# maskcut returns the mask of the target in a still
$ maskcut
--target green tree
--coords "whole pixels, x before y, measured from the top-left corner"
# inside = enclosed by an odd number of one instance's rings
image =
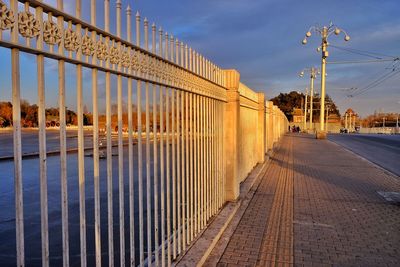
[[[290,122],[293,116],[293,110],[296,108],[304,108],[304,104],[305,94],[294,91],[289,92],[291,93],[281,93],[277,96],[271,99],[270,100],[284,112],[284,113]],[[313,120],[319,120],[320,99],[319,95],[315,95],[313,99]],[[335,104],[329,95],[326,95],[326,102],[329,106],[329,114],[337,114],[340,118],[340,113]],[[309,106],[309,99],[308,104]]]

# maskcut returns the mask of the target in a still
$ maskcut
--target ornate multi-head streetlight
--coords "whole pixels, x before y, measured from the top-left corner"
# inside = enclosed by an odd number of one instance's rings
[[[320,131],[324,133],[324,118],[325,96],[325,87],[326,59],[329,55],[327,48],[329,45],[328,38],[333,34],[338,35],[342,33],[345,35],[344,40],[349,42],[350,36],[344,30],[338,27],[331,22],[328,26],[322,26],[324,27],[316,26],[312,26],[307,32],[304,39],[303,38],[302,44],[307,44],[307,38],[311,37],[312,33],[313,32],[321,36],[322,40],[321,45],[317,49],[317,51],[322,53],[321,70],[322,75],[321,76],[321,85],[320,120]]]
[[[312,68],[306,68],[301,71],[299,75],[300,77],[304,77],[306,71],[310,73],[310,110],[309,125],[309,129],[312,130],[313,128],[313,102],[314,90],[313,92],[314,85],[314,81],[317,75],[321,74],[320,73],[319,69],[315,67],[310,67]]]

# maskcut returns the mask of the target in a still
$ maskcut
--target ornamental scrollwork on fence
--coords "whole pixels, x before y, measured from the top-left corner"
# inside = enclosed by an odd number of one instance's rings
[[[158,76],[160,79],[165,81],[167,76],[166,75],[166,64],[163,62],[159,62],[158,69]]]
[[[90,36],[86,35],[82,38],[81,51],[83,52],[81,53],[87,56],[91,56],[95,53],[96,47],[95,43],[91,38]]]
[[[25,11],[26,12],[22,12],[18,13],[18,28],[19,32],[23,37],[30,38],[36,37],[40,32],[40,21],[36,20],[33,14]]]
[[[114,46],[110,48],[110,60],[111,64],[119,64],[121,59],[120,50],[116,47]]]
[[[139,62],[139,68],[142,74],[147,74],[148,72],[148,56],[144,54],[141,53],[140,55]]]
[[[14,19],[14,15],[13,11],[9,9],[5,3],[0,0],[0,28],[1,30],[5,30],[10,29],[13,25],[15,20]]]
[[[122,66],[126,68],[130,67],[131,60],[130,58],[130,54],[127,49],[123,51],[122,54]]]
[[[48,44],[53,45],[58,44],[61,42],[62,38],[62,36],[60,28],[56,23],[49,21],[47,21],[43,23],[43,40]]]
[[[139,70],[139,52],[137,51],[133,51],[133,52],[130,62],[131,60],[131,66],[132,70],[137,71]]]
[[[153,57],[149,56],[148,62],[149,62],[148,66],[149,70],[149,75],[154,76],[155,76],[156,72],[157,72],[156,67],[156,59]]]
[[[64,46],[66,50],[71,51],[76,51],[79,49],[80,43],[80,36],[78,36],[78,34],[71,29],[67,29],[69,30],[65,31],[64,38]]]
[[[97,59],[102,60],[106,60],[108,57],[108,48],[107,44],[103,43],[102,41],[98,41],[96,47],[96,51]]]

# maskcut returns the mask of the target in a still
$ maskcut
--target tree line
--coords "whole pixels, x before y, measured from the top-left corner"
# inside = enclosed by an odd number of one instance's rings
[[[38,127],[38,107],[35,103],[31,105],[27,100],[21,100],[21,127]],[[0,127],[4,128],[12,126],[13,121],[12,110],[12,102],[0,102]],[[49,108],[45,110],[46,116],[46,121],[49,126],[53,126],[59,123],[59,108]],[[66,125],[77,125],[77,114],[73,111],[66,109]],[[93,119],[91,114],[87,112],[84,112],[83,117],[84,125],[92,125]]]

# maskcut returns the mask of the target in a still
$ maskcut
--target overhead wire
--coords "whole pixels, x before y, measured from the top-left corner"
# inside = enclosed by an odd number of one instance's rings
[[[331,45],[331,47],[351,53],[371,58],[374,58],[374,60],[358,61],[331,62],[328,64],[341,64],[364,63],[370,63],[390,61],[393,62],[389,65],[393,65],[390,68],[386,67],[384,72],[379,75],[377,79],[374,80],[366,85],[362,87],[356,88],[352,93],[347,95],[347,97],[351,97],[358,96],[376,87],[384,82],[400,73],[400,70],[397,70],[399,63],[400,58],[390,55],[362,50],[342,47],[334,45]],[[388,72],[388,68],[390,71]]]
[[[393,70],[372,82],[367,86],[361,89],[355,93],[349,96],[350,97],[358,96],[373,88],[374,88],[381,84],[387,80],[395,76],[400,73],[400,70]]]
[[[347,48],[335,45],[331,45],[329,46],[340,50],[341,50],[360,55],[374,58],[378,59],[382,59],[382,57],[387,57],[395,59],[396,58],[398,58],[398,56],[394,56],[381,53],[372,52],[364,50],[362,50],[351,48]],[[382,56],[380,57],[376,57],[378,56]],[[375,54],[376,56],[374,56]]]

